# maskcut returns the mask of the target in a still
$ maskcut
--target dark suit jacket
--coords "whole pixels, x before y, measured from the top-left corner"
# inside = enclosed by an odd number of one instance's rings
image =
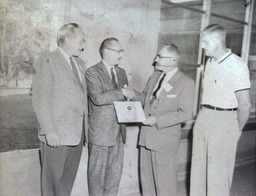
[[[88,87],[89,103],[89,142],[96,145],[109,146],[115,145],[117,135],[120,129],[120,125],[118,124],[116,114],[113,103],[115,101],[124,101],[125,99],[122,93],[121,88],[128,84],[127,76],[125,70],[119,67],[116,67],[119,89],[114,89],[111,77],[108,72],[103,62],[101,62],[87,69],[86,74],[87,83]]]
[[[74,58],[82,74],[82,79],[83,89],[79,85],[69,64],[58,49],[52,52],[48,52],[39,57],[34,65],[35,73],[32,78],[32,84],[33,94],[32,98],[33,106],[39,122],[39,139],[45,143],[45,134],[53,132],[57,132],[60,140],[60,145],[78,145],[81,140],[81,135],[83,130],[87,130],[87,116],[88,112],[87,103],[87,92],[86,83],[84,75],[85,67],[85,63],[79,58]],[[83,129],[83,120],[84,122],[85,129]]]
[[[192,114],[194,95],[195,88],[194,81],[178,70],[168,82],[173,88],[168,92],[164,89],[163,89],[154,103],[150,107],[150,101],[153,91],[160,76],[162,72],[155,71],[150,78],[144,91],[143,92],[145,96],[144,103],[144,109],[146,117],[148,117],[151,115],[156,117],[156,123],[153,127],[147,126],[143,126],[140,132],[139,145],[144,146],[149,149],[161,152],[177,153],[181,136],[181,123],[191,118]]]

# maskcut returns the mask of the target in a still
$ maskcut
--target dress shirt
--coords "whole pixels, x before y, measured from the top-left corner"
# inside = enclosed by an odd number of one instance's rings
[[[111,73],[111,68],[113,68],[113,71],[115,75],[115,79],[117,84],[118,84],[118,79],[116,71],[115,66],[110,66],[107,62],[102,59],[102,61],[106,68],[109,74],[110,78],[112,78]]]

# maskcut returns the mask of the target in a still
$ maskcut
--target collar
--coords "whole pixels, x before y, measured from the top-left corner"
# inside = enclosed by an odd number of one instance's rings
[[[225,55],[224,54],[222,58],[221,56],[221,58],[217,60],[218,65],[219,64],[226,60],[232,53],[231,49],[227,49],[228,51]]]
[[[178,68],[177,67],[171,71],[167,73],[166,72],[166,77],[169,78],[170,78],[177,72]]]
[[[70,58],[69,60],[70,57],[64,50],[59,47],[58,48],[59,50],[67,61],[69,64],[70,62]],[[73,57],[72,56],[72,58],[73,58]]]
[[[111,67],[112,69],[113,67],[115,72],[115,66],[110,66],[107,62],[102,59],[103,64],[104,64],[108,71],[111,71]]]

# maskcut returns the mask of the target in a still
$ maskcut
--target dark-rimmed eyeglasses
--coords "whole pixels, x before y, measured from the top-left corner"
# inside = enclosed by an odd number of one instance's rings
[[[125,52],[124,51],[123,49],[119,50],[117,50],[110,48],[106,48],[106,49],[114,51],[120,54],[121,53]]]

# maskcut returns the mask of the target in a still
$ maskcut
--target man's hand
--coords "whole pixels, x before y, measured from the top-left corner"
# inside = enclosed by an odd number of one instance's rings
[[[156,123],[156,117],[152,116],[150,116],[150,117],[146,119],[146,120],[142,122],[143,125],[152,126],[154,126]]]
[[[126,87],[121,89],[123,94],[127,100],[130,100],[134,98],[135,97],[135,93],[134,93],[133,89],[130,89]]]
[[[50,133],[46,134],[46,141],[49,146],[54,147],[58,147],[59,145],[59,137],[57,133],[55,132]]]

